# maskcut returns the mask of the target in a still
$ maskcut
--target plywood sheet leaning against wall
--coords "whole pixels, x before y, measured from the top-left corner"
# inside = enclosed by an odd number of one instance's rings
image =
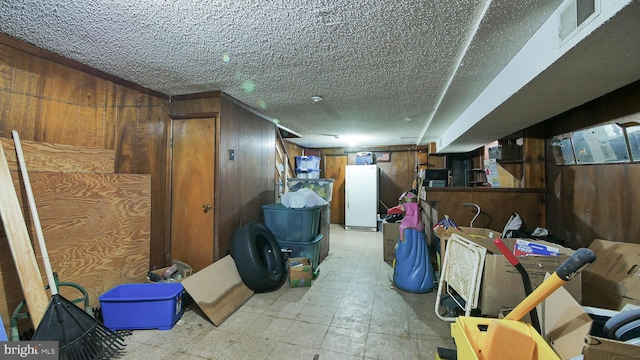
[[[24,152],[53,270],[58,273],[60,280],[77,283],[87,290],[92,308],[99,305],[98,296],[113,286],[124,283],[142,282],[149,267],[150,218],[151,199],[150,175],[113,174],[113,151],[23,141]],[[0,296],[0,313],[7,322],[16,306],[23,298],[4,232],[0,229],[0,286],[4,291],[4,296]],[[17,169],[12,141],[11,148],[7,150],[13,180],[19,195],[28,228],[34,240],[35,234],[27,206],[26,194]],[[76,299],[80,293],[63,286],[60,292],[65,298]],[[38,246],[34,244],[34,249],[43,275],[44,271]],[[7,144],[7,139],[2,138],[2,145]],[[68,172],[55,171],[56,167]]]
[[[113,150],[90,148],[59,144],[44,143],[26,140],[22,140],[21,142],[29,172],[34,171],[66,172],[81,173],[113,173],[114,169],[114,161],[115,155]],[[0,138],[2,145],[5,150],[7,161],[11,170],[16,172],[18,169],[15,147],[12,139]]]

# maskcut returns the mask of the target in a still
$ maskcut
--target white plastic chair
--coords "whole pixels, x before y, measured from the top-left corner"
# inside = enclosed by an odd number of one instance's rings
[[[438,288],[435,305],[435,311],[437,316],[444,321],[455,321],[455,317],[449,317],[440,314],[440,305],[442,294],[447,293],[465,313],[465,316],[469,316],[472,310],[478,307],[479,292],[486,253],[486,248],[478,245],[456,234],[452,234],[446,247],[445,256]],[[460,303],[455,296],[456,294],[463,299],[465,304]],[[454,290],[455,294],[451,291]]]

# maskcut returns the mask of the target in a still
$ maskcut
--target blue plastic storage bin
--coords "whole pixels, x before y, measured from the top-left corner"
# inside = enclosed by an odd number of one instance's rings
[[[318,234],[321,206],[306,208],[288,208],[280,204],[270,204],[262,206],[265,224],[274,235],[277,241],[296,242],[310,242],[314,240]]]
[[[297,168],[298,169],[307,171],[308,170],[319,170],[319,168],[320,158],[315,156],[295,156],[296,169]]]
[[[115,287],[100,296],[101,310],[105,326],[112,330],[129,330],[152,329],[167,330],[171,329],[183,313],[183,285],[179,283],[147,283],[143,284],[124,284]]]
[[[320,246],[323,235],[319,233],[316,238],[311,242],[306,243],[296,242],[290,242],[277,240],[281,249],[290,249],[291,251],[290,257],[304,257],[308,258],[311,262],[313,270],[317,268],[319,262]]]
[[[320,170],[304,170],[297,168],[296,170],[295,168],[296,176],[297,178],[314,179],[319,179],[320,177]]]
[[[8,338],[6,333],[4,324],[2,320],[2,318],[0,315],[0,325],[2,326],[0,329],[0,341],[8,341]]]
[[[360,152],[356,154],[356,165],[370,165],[375,164],[375,160],[372,152]]]

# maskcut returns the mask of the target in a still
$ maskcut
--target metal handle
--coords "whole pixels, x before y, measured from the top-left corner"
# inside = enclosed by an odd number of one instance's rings
[[[568,281],[575,277],[585,267],[596,260],[596,256],[594,252],[590,249],[586,248],[580,248],[561,264],[555,271],[560,278],[564,281]]]
[[[479,205],[478,205],[474,203],[465,202],[461,205],[466,206],[475,206],[477,210],[477,211],[470,223],[470,227],[473,227],[473,223],[479,215],[481,211]]]
[[[212,208],[211,204],[204,204],[203,206],[202,204],[203,212],[206,213],[207,213],[212,210]]]

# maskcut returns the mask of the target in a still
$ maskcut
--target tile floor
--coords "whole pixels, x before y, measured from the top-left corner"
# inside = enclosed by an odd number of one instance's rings
[[[289,288],[286,284],[278,290],[268,293],[256,294],[217,328],[194,311],[187,308],[183,316],[171,331],[139,330],[126,337],[126,353],[122,359],[130,360],[229,359],[274,359],[317,360],[324,359],[434,359],[437,346],[455,348],[449,330],[451,325],[435,316],[434,306],[436,291],[425,294],[413,294],[394,288],[389,280],[390,265],[383,261],[382,232],[346,231],[339,225],[331,225],[331,243],[329,255],[319,266],[320,274],[310,288]]]

